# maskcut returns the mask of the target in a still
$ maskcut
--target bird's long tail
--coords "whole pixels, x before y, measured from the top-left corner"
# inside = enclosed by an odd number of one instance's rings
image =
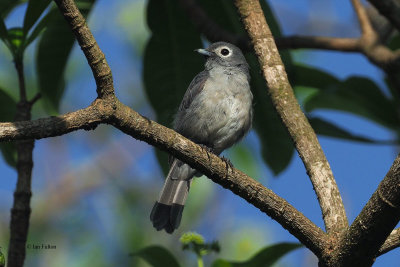
[[[165,180],[164,186],[160,194],[159,200],[154,205],[150,215],[150,218],[154,226],[158,231],[164,229],[168,233],[172,233],[180,224],[184,207],[190,187],[191,182],[196,170],[193,169],[188,165],[176,159],[174,159],[169,172]]]

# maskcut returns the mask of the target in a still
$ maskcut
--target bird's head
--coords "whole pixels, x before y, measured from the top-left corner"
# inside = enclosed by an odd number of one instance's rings
[[[212,68],[217,66],[230,67],[241,67],[248,68],[248,65],[244,56],[242,52],[239,48],[232,44],[225,42],[218,42],[211,44],[208,48],[204,49],[196,49],[197,52],[205,56],[207,61],[206,62],[206,68]]]

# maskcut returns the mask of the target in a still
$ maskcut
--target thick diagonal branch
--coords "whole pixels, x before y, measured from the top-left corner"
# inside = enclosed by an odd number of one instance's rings
[[[377,189],[356,219],[355,219],[350,228],[339,243],[335,250],[336,254],[332,258],[334,261],[331,266],[371,266],[375,257],[381,253],[385,241],[400,219],[400,155],[398,155],[387,174],[380,184]],[[398,237],[398,234],[394,233],[392,237]],[[391,240],[386,241],[391,243]]]
[[[0,141],[33,138],[38,139],[65,134],[78,129],[92,129],[100,123],[108,123],[139,140],[141,140],[168,152],[199,170],[215,182],[230,190],[258,208],[277,221],[318,256],[326,245],[326,236],[323,231],[283,199],[261,184],[235,168],[232,168],[217,156],[205,150],[200,146],[180,135],[174,131],[144,117],[116,100],[104,100],[98,99],[88,108],[69,113],[61,116],[15,123],[0,123]]]
[[[228,164],[217,156],[208,152],[198,145],[178,134],[172,130],[145,118],[126,106],[120,103],[115,114],[115,120],[110,121],[111,124],[135,138],[146,142],[170,153],[200,171],[212,180],[238,195],[280,223],[286,229],[318,256],[322,254],[322,250],[326,245],[326,236],[321,229],[317,227],[308,219],[287,202],[255,180],[235,168],[231,168]]]
[[[257,56],[274,105],[291,136],[298,152],[306,168],[318,198],[324,219],[326,229],[328,233],[339,232],[347,228],[348,225],[344,208],[340,194],[328,162],[322,150],[315,133],[301,109],[295,97],[273,38],[258,0],[236,0],[235,2],[254,47]]]

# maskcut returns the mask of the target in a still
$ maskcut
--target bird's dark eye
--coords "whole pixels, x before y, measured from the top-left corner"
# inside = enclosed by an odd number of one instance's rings
[[[225,56],[229,55],[230,51],[228,49],[224,48],[222,49],[220,50],[222,51],[220,51],[223,56]]]

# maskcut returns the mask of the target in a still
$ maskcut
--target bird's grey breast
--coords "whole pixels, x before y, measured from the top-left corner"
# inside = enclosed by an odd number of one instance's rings
[[[210,70],[202,88],[198,93],[191,101],[190,107],[184,113],[186,114],[180,120],[181,127],[186,136],[199,143],[202,143],[214,148],[215,153],[219,153],[223,150],[232,145],[244,136],[251,126],[252,114],[252,95],[250,90],[248,73],[238,68],[215,68]]]

